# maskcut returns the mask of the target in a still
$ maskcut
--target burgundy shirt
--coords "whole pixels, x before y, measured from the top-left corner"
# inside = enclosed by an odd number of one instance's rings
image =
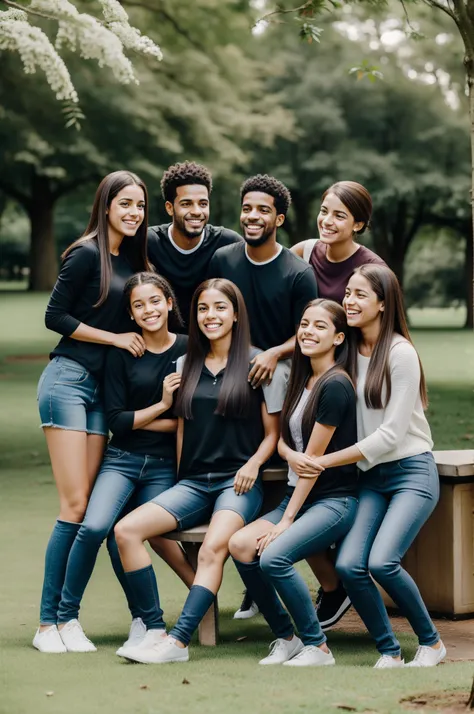
[[[313,269],[317,280],[319,297],[330,299],[342,304],[347,284],[350,277],[355,268],[368,263],[374,263],[384,265],[386,264],[379,256],[369,249],[361,245],[353,255],[345,260],[340,262],[332,262],[328,260],[326,256],[327,246],[323,241],[318,240],[315,245],[310,256],[309,263]]]

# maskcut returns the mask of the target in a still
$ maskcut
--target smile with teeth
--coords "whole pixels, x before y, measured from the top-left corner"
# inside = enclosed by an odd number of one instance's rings
[[[160,316],[148,316],[150,317],[145,317],[144,316],[143,321],[148,323],[150,322],[154,322],[158,321],[159,317]]]
[[[208,330],[216,330],[220,328],[221,324],[219,323],[208,323],[205,325],[205,329]]]
[[[303,345],[308,346],[314,346],[318,344],[318,343],[316,340],[306,337],[301,340],[301,341]]]
[[[347,309],[346,313],[348,317],[349,316],[354,316],[360,314],[360,311],[355,310],[351,309]]]
[[[248,232],[257,232],[264,228],[262,227],[264,226],[257,224],[245,224],[245,227]]]

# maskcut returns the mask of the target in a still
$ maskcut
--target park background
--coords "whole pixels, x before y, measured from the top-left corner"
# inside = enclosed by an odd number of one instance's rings
[[[66,127],[72,109],[59,103],[41,71],[27,75],[17,54],[0,50],[0,389],[2,397],[0,416],[0,686],[0,713],[53,712],[235,712],[247,707],[259,712],[336,711],[339,704],[360,711],[402,711],[401,699],[421,692],[470,689],[472,663],[447,664],[432,671],[371,672],[376,652],[367,636],[335,633],[329,639],[340,666],[324,671],[287,672],[275,667],[262,673],[256,664],[271,639],[261,617],[240,625],[230,619],[240,600],[241,584],[232,565],[228,565],[220,597],[222,645],[212,650],[194,645],[190,664],[160,668],[130,667],[112,655],[128,629],[128,613],[104,551],[101,555],[83,606],[81,622],[99,648],[98,654],[43,658],[30,647],[37,619],[44,550],[56,511],[57,499],[35,404],[36,382],[57,337],[43,327],[44,309],[58,270],[60,252],[84,231],[97,183],[107,172],[123,167],[138,172],[149,184],[151,225],[166,220],[158,183],[166,166],[188,158],[207,164],[214,174],[210,222],[238,229],[240,182],[250,174],[267,171],[287,183],[294,204],[279,238],[287,245],[315,236],[320,195],[332,182],[343,179],[359,180],[371,190],[375,206],[372,227],[363,240],[392,266],[402,283],[415,341],[427,374],[430,398],[429,417],[436,449],[474,448],[474,351],[472,299],[472,230],[470,200],[470,129],[462,41],[450,17],[424,3],[338,4],[317,15],[316,27],[295,13],[281,13],[258,25],[257,20],[274,7],[270,3],[233,0],[123,0],[132,24],[160,45],[164,60],[133,55],[133,67],[140,84],[120,84],[110,70],[65,49],[62,53],[79,96],[79,120]],[[155,559],[167,620],[172,625],[186,597],[182,584]],[[54,38],[56,22],[34,16],[33,22]],[[75,2],[79,10],[101,13],[98,2]],[[415,637],[401,635],[408,658],[416,648]]]

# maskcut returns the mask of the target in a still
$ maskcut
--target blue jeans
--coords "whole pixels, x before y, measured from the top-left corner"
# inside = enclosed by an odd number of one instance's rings
[[[428,452],[420,455],[378,465],[366,472],[362,472],[360,483],[359,506],[353,527],[340,546],[336,568],[356,609],[374,640],[380,653],[392,656],[400,656],[400,645],[394,634],[381,596],[372,578],[381,585],[409,621],[421,645],[433,646],[440,638],[430,618],[417,586],[411,577],[401,566],[401,559],[436,506],[439,496],[439,478],[432,453]]]
[[[106,451],[103,463],[92,492],[84,519],[70,551],[57,619],[58,622],[65,622],[78,617],[81,600],[92,573],[100,546],[108,535],[108,548],[115,572],[125,592],[133,616],[137,616],[134,610],[133,599],[121,563],[113,532],[113,526],[126,509],[131,510],[151,500],[174,485],[176,478],[175,464],[172,460],[131,453],[109,446]]]
[[[244,583],[275,635],[281,638],[291,636],[293,629],[290,618],[281,604],[278,594],[292,617],[300,637],[305,645],[319,646],[327,640],[321,629],[308,587],[302,576],[294,569],[294,564],[317,552],[323,551],[345,536],[352,526],[357,508],[357,500],[353,497],[323,498],[322,499],[302,507],[293,524],[266,548],[260,558],[250,563],[235,562]],[[288,494],[277,509],[261,517],[275,524],[280,521],[290,499]]]
[[[82,431],[89,434],[108,435],[107,421],[102,400],[102,391],[98,380],[79,363],[71,359],[61,356],[56,356],[51,360],[42,373],[38,384],[37,397],[42,427],[53,427],[67,430]]]

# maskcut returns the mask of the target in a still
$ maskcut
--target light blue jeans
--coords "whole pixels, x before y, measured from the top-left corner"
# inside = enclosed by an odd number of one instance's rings
[[[249,563],[234,561],[244,583],[276,637],[283,638],[291,636],[294,630],[288,611],[293,619],[300,637],[305,645],[315,645],[319,646],[327,640],[321,629],[308,587],[305,581],[293,565],[317,552],[323,551],[345,536],[353,522],[357,507],[357,500],[353,497],[325,498],[302,507],[293,524],[265,549],[260,559]],[[275,524],[280,522],[290,498],[288,494],[279,506],[271,512],[261,517]],[[288,612],[283,608],[279,596],[287,608]]]
[[[401,560],[434,509],[439,499],[439,478],[432,453],[428,452],[420,455],[378,465],[361,474],[358,511],[352,528],[341,544],[336,563],[336,568],[356,609],[374,640],[380,653],[392,656],[400,656],[400,645],[392,629],[381,595],[372,578],[381,585],[409,621],[421,645],[433,646],[440,638],[430,618],[417,586],[411,577],[401,566]]]
[[[101,544],[108,537],[107,545],[114,570],[123,588],[133,617],[138,616],[133,597],[122,567],[113,531],[114,524],[124,512],[148,502],[175,484],[176,480],[176,470],[173,460],[131,453],[109,446],[106,451],[103,463],[92,492],[84,519],[70,550],[57,618],[57,622],[65,622],[78,617],[81,600],[92,573]]]

